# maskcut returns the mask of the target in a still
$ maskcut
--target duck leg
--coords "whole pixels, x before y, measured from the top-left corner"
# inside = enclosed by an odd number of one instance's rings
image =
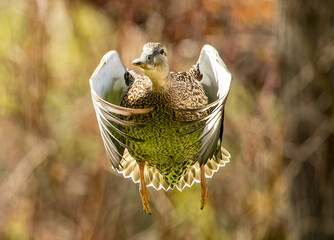
[[[201,171],[201,210],[203,209],[207,201],[207,196],[208,198],[207,192],[208,188],[207,187],[207,183],[205,175],[204,165],[203,165],[200,167]]]
[[[142,162],[138,162],[140,173],[140,181],[139,190],[142,201],[144,211],[149,214],[151,214],[151,210],[149,202],[150,202],[150,198],[147,189],[146,184],[144,178],[144,173],[145,163],[143,160]]]

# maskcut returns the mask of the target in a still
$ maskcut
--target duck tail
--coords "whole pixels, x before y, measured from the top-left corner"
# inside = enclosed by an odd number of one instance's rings
[[[165,181],[163,177],[158,170],[145,164],[145,174],[144,176],[147,187],[152,187],[158,190],[162,189],[167,191],[176,187],[181,192],[186,186],[190,187],[196,182],[200,182],[200,165],[197,161],[197,163],[191,166],[184,175],[183,175],[175,186],[172,186]],[[131,156],[126,149],[121,162],[121,166],[118,170],[114,169],[116,171],[121,174],[126,178],[131,178],[135,183],[139,183],[140,179],[140,174],[139,167],[135,159]],[[204,166],[206,178],[210,178],[218,171],[220,167],[224,167],[226,163],[230,162],[231,155],[225,148],[221,147],[221,153],[215,156],[208,160]]]
[[[220,153],[220,154],[215,155],[207,161],[205,165],[204,164],[205,176],[207,178],[211,178],[214,174],[214,173],[218,171],[220,167],[224,167],[228,162],[230,162],[231,155],[230,154],[226,149],[221,146]],[[187,172],[181,177],[176,187],[179,191],[182,191],[186,186],[191,187],[195,181],[196,182],[199,183],[201,180],[201,171],[199,162],[196,162],[195,164],[190,167],[189,168]]]

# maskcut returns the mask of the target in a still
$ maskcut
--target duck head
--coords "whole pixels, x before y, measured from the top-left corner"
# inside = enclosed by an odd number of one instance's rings
[[[167,56],[167,50],[165,46],[159,43],[154,43],[150,42],[145,44],[143,48],[143,51],[140,58],[133,60],[132,64],[139,67],[143,70],[144,74],[149,77],[155,90],[163,89],[167,86],[170,79],[170,74]]]

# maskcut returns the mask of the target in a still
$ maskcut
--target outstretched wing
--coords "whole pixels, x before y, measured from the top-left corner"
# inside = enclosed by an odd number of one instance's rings
[[[201,81],[199,82],[204,90],[209,100],[209,104],[203,108],[197,111],[210,110],[210,114],[200,121],[205,120],[206,124],[202,134],[200,138],[201,144],[197,159],[201,165],[205,164],[208,160],[214,156],[219,158],[221,155],[221,146],[223,130],[224,107],[229,91],[232,78],[230,73],[227,69],[225,64],[214,47],[206,45],[202,48],[198,62],[200,72],[203,76]]]
[[[122,107],[120,105],[122,97],[128,88],[125,81],[124,76],[126,69],[123,64],[116,51],[110,51],[104,55],[100,63],[90,78],[90,83],[93,106],[95,110],[100,131],[107,154],[114,168],[118,170],[121,166],[120,163],[123,157],[124,149],[129,147],[125,145],[125,139],[129,139],[135,141],[141,141],[129,136],[121,129],[128,127],[138,127],[144,123],[136,123],[123,120],[120,116],[128,116],[134,114],[141,114],[149,112],[152,109],[133,109]]]

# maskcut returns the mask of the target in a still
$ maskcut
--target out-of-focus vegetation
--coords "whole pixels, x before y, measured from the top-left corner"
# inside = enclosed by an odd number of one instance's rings
[[[0,239],[17,240],[38,239],[199,239],[298,239],[303,231],[312,229],[329,238],[302,238],[307,239],[330,239],[334,230],[333,163],[321,164],[330,158],[328,145],[333,147],[333,85],[325,71],[333,71],[333,37],[316,42],[310,53],[314,52],[324,45],[323,55],[311,57],[306,52],[300,65],[283,60],[298,58],[300,52],[305,52],[292,37],[296,35],[308,40],[307,30],[294,31],[300,22],[322,28],[311,18],[298,18],[295,25],[293,19],[298,17],[299,1],[289,5],[287,0],[278,2],[274,0],[214,0],[158,1],[128,0],[110,1],[104,0],[70,1],[20,0],[16,1],[0,1]],[[209,203],[204,210],[200,210],[200,189],[198,184],[181,192],[177,190],[166,192],[149,189],[154,215],[150,216],[143,212],[137,184],[110,172],[91,101],[88,79],[103,55],[111,49],[117,50],[127,67],[140,54],[143,43],[157,40],[168,47],[171,69],[175,71],[186,70],[196,62],[202,45],[208,43],[217,48],[233,75],[233,80],[225,115],[224,145],[232,155],[232,161],[209,181]],[[295,182],[299,173],[303,173],[303,161],[310,163],[309,169],[325,168],[327,182],[314,188],[330,193],[319,195],[312,211],[307,211],[313,203],[310,197],[315,189],[307,185],[325,182],[306,177],[298,186]],[[315,100],[319,112],[326,112],[313,121],[320,124],[297,134],[302,140],[293,142],[296,128],[303,117],[312,119],[313,113],[301,107]],[[315,95],[302,93],[319,75],[325,86],[325,95],[319,87]],[[308,189],[308,195],[297,194],[295,188]],[[308,154],[311,150],[318,162],[311,162]],[[306,115],[294,117],[294,111],[299,110]],[[296,66],[293,71],[284,74],[287,67]],[[311,35],[315,39],[322,34],[318,32]],[[287,31],[291,39],[284,41]],[[299,101],[298,94],[302,94],[304,99]],[[323,172],[315,171],[320,178]],[[321,146],[328,146],[327,152]]]

